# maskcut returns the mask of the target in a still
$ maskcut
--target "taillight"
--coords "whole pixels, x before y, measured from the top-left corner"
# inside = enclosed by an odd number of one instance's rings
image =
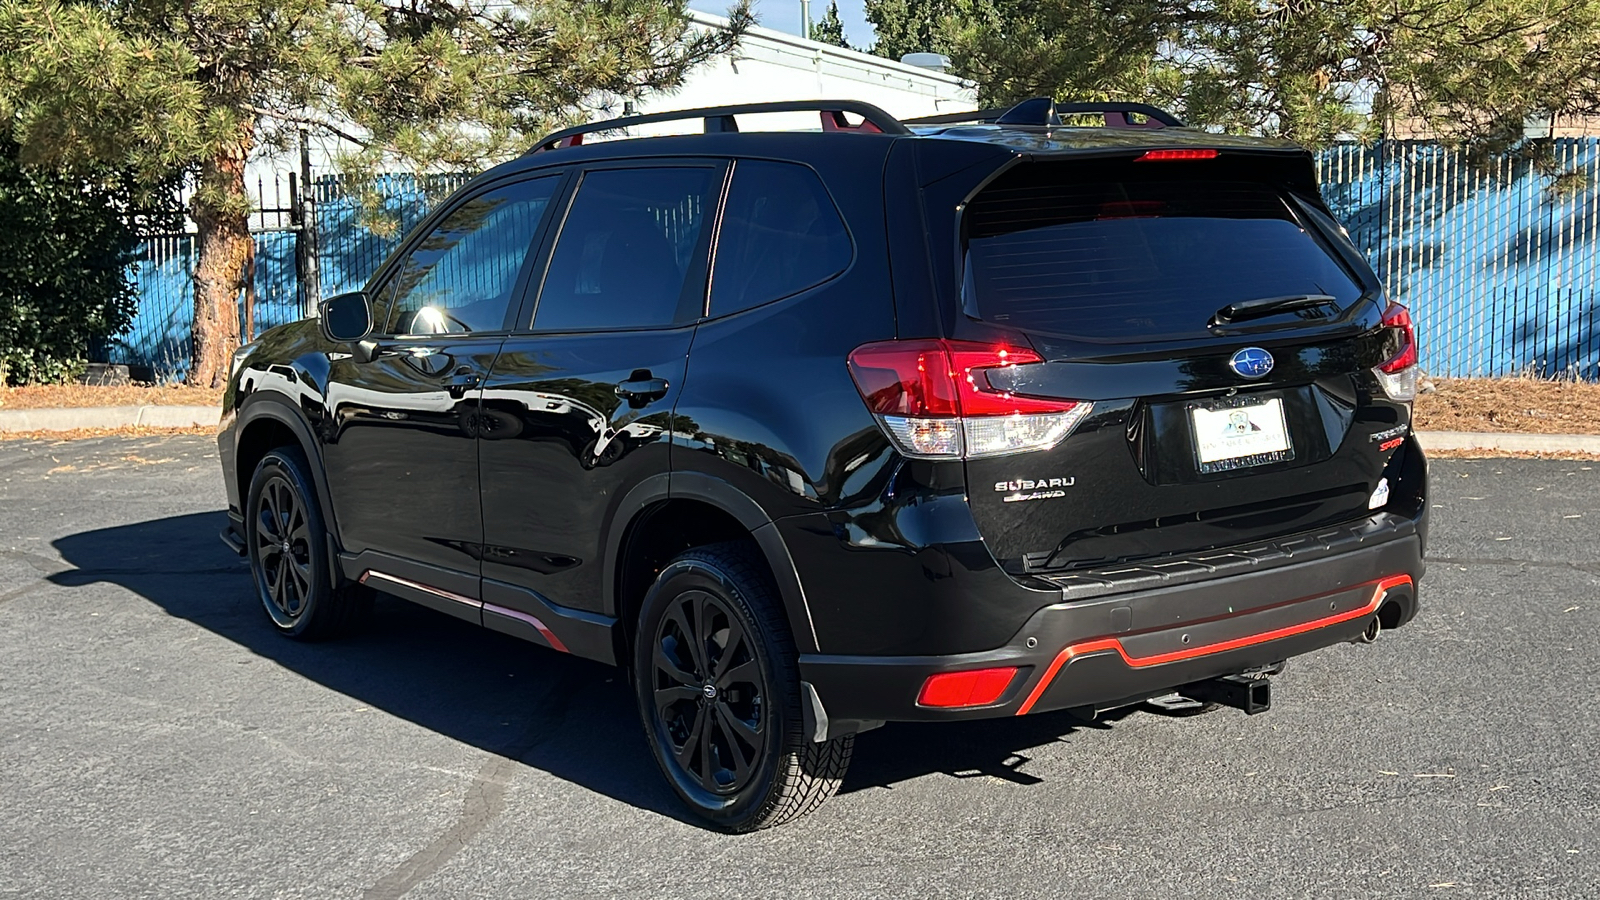
[[[988,380],[988,371],[1010,366],[1043,362],[1036,352],[1026,347],[947,340],[912,340],[871,343],[857,348],[849,355],[848,367],[862,397],[898,449],[908,457],[934,459],[980,458],[1054,447],[1091,411],[1092,404],[1082,401],[1028,397],[1000,391]]]
[[[1409,402],[1414,400],[1418,368],[1418,348],[1414,326],[1408,308],[1392,301],[1383,314],[1382,325],[1397,332],[1400,342],[1400,348],[1389,360],[1372,370],[1386,394],[1392,400]]]
[[[929,707],[950,708],[981,706],[993,703],[1003,695],[1018,671],[1017,667],[1000,667],[972,671],[940,673],[929,676],[924,683],[917,699],[918,705]]]

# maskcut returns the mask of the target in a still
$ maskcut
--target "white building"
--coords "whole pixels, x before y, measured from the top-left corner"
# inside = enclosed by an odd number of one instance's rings
[[[681,89],[671,94],[653,96],[635,106],[638,113],[664,112],[679,109],[785,100],[846,99],[869,102],[902,119],[976,109],[975,93],[955,76],[825,44],[767,28],[754,27],[746,35],[735,52],[693,72]],[[819,128],[819,120],[815,114],[773,116],[773,128]],[[728,19],[707,13],[690,12],[695,28],[726,29]],[[673,133],[671,126],[648,126],[637,133]]]

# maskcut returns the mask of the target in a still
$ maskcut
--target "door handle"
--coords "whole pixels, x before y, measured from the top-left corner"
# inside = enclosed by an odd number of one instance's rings
[[[614,390],[616,395],[629,401],[639,403],[656,400],[664,396],[670,388],[666,379],[651,377],[648,371],[637,371],[627,380],[616,384]]]

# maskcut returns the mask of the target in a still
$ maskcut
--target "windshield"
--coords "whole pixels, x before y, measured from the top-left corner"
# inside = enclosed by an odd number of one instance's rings
[[[1282,312],[1286,316],[1320,317],[1343,309],[1360,296],[1361,287],[1320,236],[1306,228],[1285,191],[1266,183],[1193,177],[1203,163],[1121,162],[1073,166],[1070,178],[1039,174],[1046,166],[1021,166],[976,197],[967,212],[964,300],[968,314],[999,324],[1095,339],[1147,338],[1205,333],[1212,315],[1228,304],[1264,298],[1322,295],[1334,298],[1331,305]]]

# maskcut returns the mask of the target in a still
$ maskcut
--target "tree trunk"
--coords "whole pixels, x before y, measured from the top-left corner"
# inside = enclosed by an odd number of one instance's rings
[[[213,388],[224,387],[229,376],[232,355],[239,345],[239,292],[244,283],[253,240],[248,229],[250,204],[245,185],[245,165],[252,142],[248,136],[203,164],[190,214],[197,224],[199,249],[194,278],[195,288],[195,311],[193,331],[193,354],[188,383]]]

